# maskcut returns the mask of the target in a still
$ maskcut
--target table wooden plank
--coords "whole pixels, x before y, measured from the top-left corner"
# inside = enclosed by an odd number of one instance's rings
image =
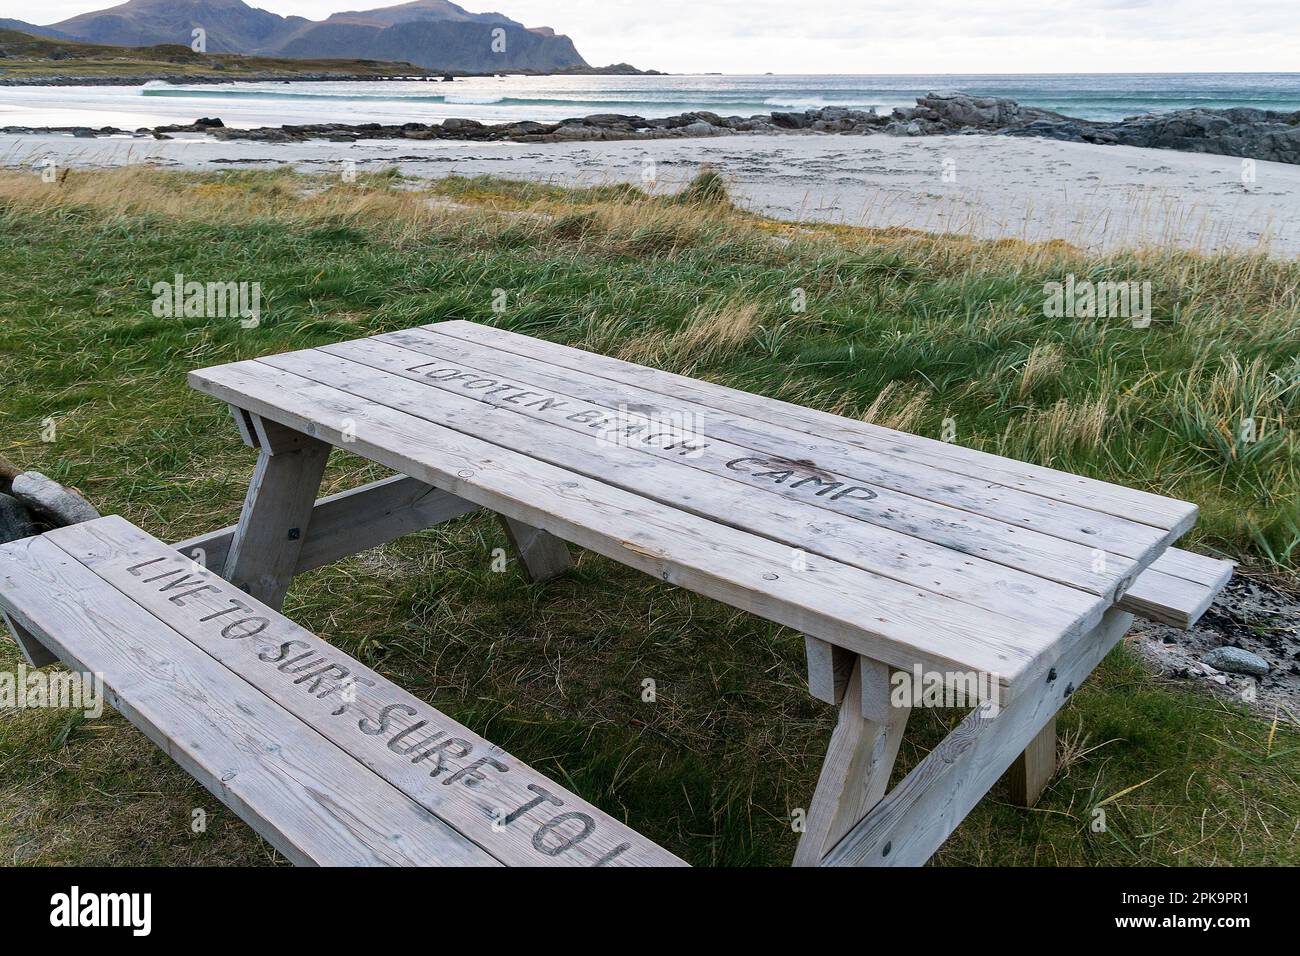
[[[1074,561],[1090,569],[1097,551],[1107,559],[1100,577],[1128,581],[1172,539],[1169,532],[990,482],[957,475],[878,454],[866,454],[862,449],[653,391],[446,334],[437,326],[380,335],[374,339],[518,377],[521,381],[595,403],[608,409],[631,408],[648,415],[695,420],[711,442],[726,441],[772,461],[768,473],[802,466],[805,474],[829,473],[866,486],[879,496],[872,513],[874,520],[919,524],[953,548],[969,551],[972,539],[960,533],[969,530],[978,542],[1008,543],[1012,553],[1038,535],[1074,544]],[[1052,549],[1052,542],[1039,542],[1036,550]]]
[[[1190,628],[1203,616],[1232,575],[1234,566],[1232,562],[1208,558],[1178,549],[1171,548],[1141,574],[1124,594],[1118,606],[1149,620],[1184,629]]]
[[[387,679],[122,519],[108,518],[50,531],[47,537],[108,583],[258,690],[495,858],[511,866],[564,865],[683,865],[681,860]]]
[[[460,394],[403,368],[421,355],[384,344],[365,340],[322,350],[293,351],[258,361],[387,406],[667,505],[787,545],[792,572],[798,573],[796,551],[814,554],[962,601],[970,606],[1003,615],[1007,628],[1030,624],[1058,637],[1082,633],[1094,626],[1110,602],[1076,589],[873,526],[850,516],[826,511],[802,500],[788,501],[761,486],[755,490],[732,478],[722,464],[728,454],[715,455],[716,474],[684,466],[687,459],[670,447],[665,455],[602,441],[583,424],[529,417],[522,406],[488,404]]]
[[[495,865],[494,859],[169,628],[44,537],[32,537],[0,547],[0,606],[75,670],[102,674],[109,701],[150,739],[292,861],[303,865]]]
[[[191,385],[218,398],[341,445],[344,441],[343,423],[350,418],[358,425],[349,449],[376,462],[659,577],[894,666],[909,668],[918,663],[937,671],[974,671],[998,675],[1001,694],[1010,698],[1021,681],[1031,682],[1061,653],[1060,640],[1027,628],[1008,632],[1003,618],[811,554],[800,573],[791,573],[789,548],[657,503],[415,417],[275,369],[261,362],[241,362],[189,373]]]
[[[668,372],[470,322],[452,321],[425,327],[443,333],[541,359],[560,366],[586,372],[747,417],[844,444],[913,465],[990,482],[1168,531],[1174,539],[1195,524],[1196,505],[1159,495],[902,432]]]
[[[1098,516],[1090,511],[1077,515],[1080,543],[1034,529],[1051,519],[1054,527],[1063,527],[1070,515],[1032,515],[1019,510],[1020,524],[1001,521],[877,484],[863,474],[876,468],[842,455],[812,460],[813,451],[795,450],[746,426],[730,430],[714,411],[696,408],[690,420],[699,422],[690,454],[682,455],[673,448],[650,448],[672,462],[746,483],[759,490],[832,511],[907,536],[862,544],[874,548],[917,547],[915,539],[942,546],[950,559],[964,560],[968,554],[1111,599],[1134,579],[1162,534],[1139,526],[1146,539],[1123,538],[1125,551],[1142,557],[1142,561],[1100,549]],[[383,368],[521,414],[551,422],[586,436],[603,421],[641,423],[682,420],[673,409],[641,405],[645,392],[594,379],[610,391],[591,392],[586,377],[507,353],[418,330],[323,347],[319,350]],[[382,353],[386,345],[437,360],[426,364]],[[1068,508],[1043,499],[1012,493],[1050,509]],[[931,554],[914,556],[913,563],[924,567],[934,559]],[[723,434],[748,441],[744,446],[719,437]],[[892,483],[900,488],[910,486],[901,477]],[[644,429],[663,433],[668,425]],[[979,492],[996,504],[998,497]],[[630,446],[646,450],[645,441]]]

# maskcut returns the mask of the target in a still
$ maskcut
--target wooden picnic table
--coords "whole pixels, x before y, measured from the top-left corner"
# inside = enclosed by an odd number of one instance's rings
[[[246,441],[261,453],[238,526],[180,545],[202,549],[231,582],[276,608],[295,573],[478,508],[498,513],[531,576],[545,579],[569,566],[566,540],[805,634],[811,693],[841,707],[826,763],[809,806],[797,864],[923,863],[1010,766],[1018,798],[1031,804],[1054,767],[1056,710],[1129,628],[1126,592],[1196,520],[1193,504],[909,434],[474,323],[454,321],[194,371],[190,384],[230,405]],[[932,678],[973,712],[887,796],[886,789],[910,706],[896,690]],[[340,447],[400,473],[393,480],[315,501],[329,448]],[[1146,572],[1192,588],[1194,573],[1173,568]]]

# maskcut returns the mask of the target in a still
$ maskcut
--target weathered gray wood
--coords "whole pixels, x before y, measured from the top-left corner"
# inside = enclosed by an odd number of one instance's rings
[[[255,433],[251,416],[247,411],[231,404],[229,407],[238,432],[244,443],[255,450],[259,448],[259,441]]]
[[[996,482],[1009,490],[1023,490],[1042,497],[1166,530],[1175,538],[1194,524],[1197,508],[1187,502],[1031,464],[945,442],[929,439],[769,398],[474,323],[453,320],[425,327],[431,330],[546,360],[555,365],[581,370],[624,383],[638,385],[663,395],[703,404],[716,412],[727,412],[854,447],[901,462],[923,466],[921,472],[936,469],[984,482]]]
[[[860,658],[858,664],[860,684],[860,711],[866,719],[885,723],[897,709],[891,701],[891,668],[882,662],[866,658]]]
[[[805,635],[805,650],[807,661],[809,693],[815,698],[833,705],[840,705],[858,659],[857,655],[847,649],[828,643],[817,638]]]
[[[1120,607],[1148,620],[1184,629],[1191,627],[1201,618],[1231,577],[1234,566],[1232,562],[1206,557],[1172,547],[1144,571],[1118,601]]]
[[[1055,636],[1082,633],[1094,625],[1109,602],[1026,571],[1019,574],[969,553],[922,541],[798,500],[748,487],[732,478],[724,455],[715,457],[713,473],[681,467],[688,457],[673,448],[649,450],[623,447],[596,434],[569,414],[554,421],[535,420],[522,414],[499,415],[492,405],[402,372],[414,353],[380,343],[359,342],[352,345],[380,352],[384,368],[318,350],[267,357],[264,363],[405,412],[711,520],[719,521],[809,552],[950,597],[1019,622],[1019,627],[1034,625]],[[1113,591],[1121,584],[1117,578],[1107,586]],[[786,562],[798,574],[794,559]]]
[[[276,609],[280,607],[297,568],[303,543],[307,535],[317,492],[331,448],[326,443],[299,433],[300,438],[293,438],[294,432],[275,422],[267,427],[255,413],[253,421],[261,443],[258,459],[225,565],[224,576],[238,587]]]
[[[288,428],[277,422],[263,418],[255,414],[249,414],[248,418],[251,423],[259,450],[273,456],[292,453],[302,450],[316,450],[322,442],[308,434]]]
[[[859,710],[867,719],[884,720],[890,709],[890,667],[880,662],[863,658],[845,649],[805,634],[805,651],[808,664],[808,679],[810,696],[837,706],[841,704],[847,687],[856,670],[860,692]]]
[[[534,582],[544,582],[564,573],[573,566],[572,558],[565,542],[543,530],[531,526],[505,515],[497,515],[515,553],[521,562],[528,578]]]
[[[10,617],[7,612],[0,611],[5,623],[24,658],[31,667],[41,668],[57,662],[59,658],[29,631]]]
[[[679,859],[310,632],[292,622],[118,517],[51,533],[50,539],[100,577],[229,669],[497,859],[509,865],[681,865]]]
[[[0,547],[0,604],[17,623],[34,634],[72,669],[102,675],[108,701],[176,762],[294,863],[329,865],[492,865],[497,861],[267,697],[243,681],[42,535]],[[105,522],[124,523],[116,517],[62,529],[74,536]]]
[[[398,475],[319,499],[315,503],[294,571],[297,575],[410,534],[479,510],[478,506],[417,480]],[[237,526],[230,526],[174,544],[176,550],[209,568],[224,569]]]
[[[1029,808],[1035,805],[1056,770],[1056,717],[1055,714],[1016,759],[1008,773],[1009,796],[1012,803]]]
[[[649,423],[651,434],[667,431],[659,422],[693,422],[692,453],[684,456],[671,446],[629,442],[630,446],[672,462],[748,484],[755,491],[782,496],[895,532],[893,542],[867,544],[866,550],[885,554],[906,549],[917,551],[912,563],[931,560],[928,550],[969,555],[1108,597],[1127,585],[1168,535],[1156,529],[936,470],[902,467],[879,455],[869,455],[765,422],[750,420],[573,369],[566,369],[421,328],[325,347],[321,350],[441,387],[485,403],[589,435],[599,418],[625,424]],[[554,396],[562,411],[527,401],[511,401],[513,392],[479,388],[480,382],[499,382],[539,396]],[[421,364],[408,356],[413,351],[432,360]],[[403,353],[387,353],[384,346],[403,349]]]
[[[1045,671],[1065,647],[1056,633],[1024,623],[1008,628],[1005,618],[810,554],[801,571],[792,571],[788,547],[641,497],[374,402],[255,361],[237,363],[190,373],[194,387],[305,431],[310,423],[329,441],[343,442],[339,421],[353,417],[358,426],[350,448],[374,461],[627,564],[893,666],[909,668],[918,663],[938,672],[978,672],[996,675],[1002,699],[1011,699],[1017,684]]]
[[[816,866],[828,849],[837,842],[884,796],[911,707],[890,707],[872,716],[863,711],[863,667],[871,663],[859,658],[851,668],[839,715],[806,817],[806,828],[799,842],[794,859],[795,866]]]
[[[1044,681],[1037,690],[1027,689],[991,716],[982,708],[977,708],[925,758],[831,850],[823,860],[823,865],[921,865],[929,858],[1034,738],[1065,701],[1123,636],[1132,621],[1132,614],[1112,609],[1090,638],[1075,643],[1054,667],[1054,680]]]

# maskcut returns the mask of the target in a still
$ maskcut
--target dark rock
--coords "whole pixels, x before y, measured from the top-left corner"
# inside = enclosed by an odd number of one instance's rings
[[[7,494],[0,493],[0,545],[36,534],[39,530],[29,508],[21,501]]]
[[[688,126],[697,123],[704,123],[713,126],[721,127],[726,125],[720,116],[715,113],[708,111],[695,111],[682,114],[682,119],[686,121],[684,125]]]
[[[812,124],[805,113],[779,112],[774,111],[771,115],[771,122],[777,127],[783,129],[807,129]]]

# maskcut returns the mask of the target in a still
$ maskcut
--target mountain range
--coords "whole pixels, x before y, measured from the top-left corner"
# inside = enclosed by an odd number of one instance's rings
[[[431,69],[463,72],[544,71],[589,68],[570,38],[547,27],[530,28],[499,13],[472,13],[448,0],[419,0],[376,9],[335,13],[320,22],[297,16],[285,17],[249,6],[241,0],[132,0],[107,9],[83,14],[44,27],[15,20],[0,20],[0,26],[42,36],[121,46],[190,45],[194,28],[205,30],[207,52],[314,59],[335,58],[406,61]]]

